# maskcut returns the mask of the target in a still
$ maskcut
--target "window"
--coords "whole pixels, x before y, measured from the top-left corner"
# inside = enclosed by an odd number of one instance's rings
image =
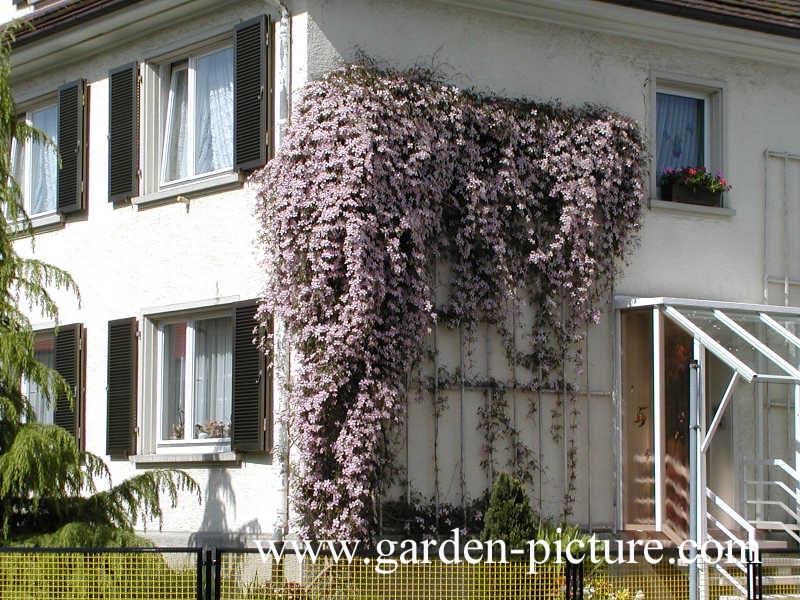
[[[47,399],[39,387],[34,383],[27,380],[23,380],[23,393],[25,393],[31,405],[34,415],[36,421],[45,424],[53,424],[55,409],[53,403],[49,403]],[[36,360],[50,368],[55,368],[55,337],[52,331],[38,332],[35,338],[34,355]]]
[[[34,226],[61,222],[65,215],[85,210],[87,159],[87,130],[88,98],[86,82],[82,79],[62,85],[51,100],[31,103],[22,117],[28,125],[43,132],[53,143],[13,140],[11,152],[12,173],[20,189],[25,210],[32,219]]]
[[[708,167],[709,119],[709,107],[710,101],[707,94],[692,94],[672,92],[664,90],[657,93],[656,105],[657,109],[657,174],[661,174],[667,169],[681,169],[685,167]]]
[[[34,352],[37,360],[58,372],[72,391],[74,403],[68,402],[65,394],[60,393],[48,402],[42,390],[32,382],[22,379],[22,391],[27,395],[37,422],[61,426],[75,437],[80,448],[83,444],[83,416],[85,357],[84,347],[85,331],[82,324],[76,324],[60,325],[57,330],[47,330],[37,331],[34,340]]]
[[[32,217],[55,213],[57,207],[57,193],[58,159],[55,148],[42,142],[20,143],[14,142],[12,172],[21,190],[26,212]],[[42,131],[56,143],[58,136],[58,112],[56,103],[25,113],[25,120],[31,126]]]
[[[167,82],[164,113],[165,119],[161,161],[160,183],[165,185],[198,177],[233,170],[233,49],[230,47],[172,63],[163,67],[162,81]]]
[[[160,414],[159,443],[188,442],[200,441],[211,442],[227,441],[230,437],[232,392],[233,319],[231,313],[207,317],[166,322],[159,327],[159,400]]]
[[[664,190],[661,186],[661,177],[665,171],[689,168],[703,168],[712,174],[723,173],[722,89],[718,82],[703,81],[658,75],[654,77],[651,100],[653,108],[651,112],[650,130],[656,134],[652,138],[653,167],[651,171],[651,187],[654,199],[669,200],[680,203],[701,204],[719,207],[719,196],[715,199],[702,196],[695,198],[690,194],[671,194],[672,189]]]
[[[243,173],[266,164],[269,134],[268,18],[261,16],[241,23],[232,30],[190,46],[165,53],[141,64],[133,63],[116,68],[109,73],[109,201],[117,203],[130,201],[136,205],[174,200],[179,196],[190,198],[206,194],[213,190],[242,185]]]
[[[147,463],[171,461],[173,456],[190,454],[207,455],[230,451],[262,453],[269,450],[271,441],[271,393],[272,381],[267,358],[253,342],[258,303],[253,300],[210,305],[203,303],[183,307],[178,311],[151,313],[142,319],[141,366],[137,360],[136,319],[122,319],[109,323],[108,440],[109,455],[130,456]],[[136,372],[139,376],[141,396],[137,399]],[[137,422],[139,431],[133,435]]]

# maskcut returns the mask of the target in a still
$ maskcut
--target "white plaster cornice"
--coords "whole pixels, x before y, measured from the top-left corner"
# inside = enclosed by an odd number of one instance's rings
[[[668,44],[686,48],[787,66],[800,67],[800,39],[785,37],[726,26],[593,0],[434,0],[441,3],[550,23],[657,43]]]
[[[15,81],[37,75],[86,58],[122,44],[145,37],[171,23],[175,24],[176,37],[180,35],[180,22],[220,9],[220,0],[147,0],[96,19],[86,24],[53,34],[44,39],[14,49],[11,55],[11,74],[12,86]],[[235,0],[226,0],[232,5]]]

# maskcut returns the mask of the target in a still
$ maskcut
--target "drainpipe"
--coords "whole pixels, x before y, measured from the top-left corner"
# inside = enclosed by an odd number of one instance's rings
[[[287,396],[287,385],[291,377],[291,350],[285,342],[286,338],[284,324],[276,321],[275,326],[274,371],[283,375],[275,378],[275,392],[276,404],[274,408],[275,414],[279,417],[276,422],[274,457],[280,461],[279,493],[281,500],[274,528],[273,538],[281,542],[288,533],[289,527],[290,494],[289,485],[290,463],[288,426],[286,420],[288,407]],[[282,0],[266,0],[271,8],[277,7],[280,11],[280,20],[278,26],[278,53],[276,57],[276,99],[273,117],[274,129],[272,146],[276,151],[281,145],[290,119],[291,97],[291,14]]]

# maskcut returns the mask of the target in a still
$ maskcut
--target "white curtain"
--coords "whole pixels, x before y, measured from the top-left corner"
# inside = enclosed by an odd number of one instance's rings
[[[30,215],[36,215],[56,210],[57,186],[57,156],[54,148],[43,143],[34,143],[31,148],[31,177],[29,208]],[[42,131],[57,143],[57,106],[51,106],[32,113],[31,118],[32,126]]]
[[[657,93],[657,174],[659,175],[669,168],[675,169],[702,166],[706,163],[703,155],[704,141],[704,100],[700,99],[663,93]]]
[[[27,395],[37,422],[48,425],[53,424],[54,416],[54,403],[48,403],[47,399],[38,386],[29,380],[23,381],[23,388]],[[55,367],[54,342],[54,337],[47,337],[40,340],[37,339],[34,355],[37,361],[51,368]]]
[[[173,67],[171,74],[164,145],[162,156],[162,181],[167,182],[189,177],[187,139],[186,133],[188,106],[188,68],[184,65]]]
[[[194,403],[195,437],[228,437],[231,415],[232,377],[232,345],[233,323],[231,318],[224,318],[200,320],[195,322],[194,329],[195,358],[194,371]]]
[[[161,436],[163,440],[178,439],[184,439],[184,413],[183,406],[185,394],[185,368],[186,346],[186,332],[187,324],[183,322],[164,326],[163,331],[162,366],[162,429]]]
[[[198,58],[196,63],[196,98],[195,143],[196,149],[195,174],[199,174],[231,168],[233,163],[233,50],[230,48]]]
[[[18,185],[22,191],[23,195],[27,194],[26,189],[25,175],[26,171],[25,156],[25,145],[15,139],[13,142],[12,167],[12,174]]]

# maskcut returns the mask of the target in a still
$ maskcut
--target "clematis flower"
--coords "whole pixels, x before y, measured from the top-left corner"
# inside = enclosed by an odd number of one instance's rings
[[[303,537],[366,539],[374,527],[374,505],[387,471],[388,435],[404,423],[408,374],[429,355],[428,334],[433,327],[460,327],[466,337],[474,335],[478,321],[494,324],[519,364],[530,365],[540,388],[558,377],[566,360],[565,349],[580,346],[585,328],[598,319],[600,303],[637,236],[644,193],[644,151],[636,122],[599,108],[577,109],[477,96],[416,74],[386,73],[350,64],[306,85],[278,155],[251,178],[258,195],[259,240],[265,293],[257,317],[268,330],[276,316],[284,324],[288,343],[300,358],[293,365],[287,417],[298,458],[292,493]],[[537,309],[528,347],[518,347],[511,317],[523,302]],[[449,299],[437,297],[443,272],[448,272]],[[437,419],[447,401],[441,397],[433,408]],[[436,373],[437,378],[457,382],[455,374]]]

